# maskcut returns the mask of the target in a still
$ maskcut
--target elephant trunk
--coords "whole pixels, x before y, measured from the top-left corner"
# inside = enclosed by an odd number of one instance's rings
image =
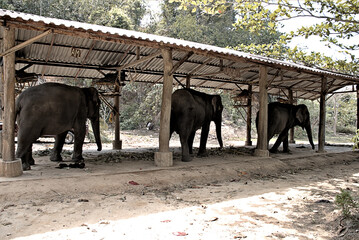
[[[97,151],[101,151],[102,149],[101,139],[100,132],[100,125],[98,117],[97,119],[91,119],[91,123],[95,139],[96,143],[98,148]]]
[[[216,128],[216,132],[217,138],[221,149],[222,147],[223,149],[223,143],[222,139],[221,130],[222,119],[219,119],[219,120],[215,122]]]
[[[311,126],[309,122],[308,124],[305,128],[307,133],[308,139],[312,147],[313,150],[315,148],[314,145],[313,141],[312,136]]]

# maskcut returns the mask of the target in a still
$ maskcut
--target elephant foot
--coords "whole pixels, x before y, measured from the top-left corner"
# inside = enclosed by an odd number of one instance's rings
[[[192,161],[192,158],[189,156],[184,157],[186,156],[182,156],[182,162],[188,162]]]
[[[273,148],[268,151],[271,153],[278,153],[278,149],[273,149]]]
[[[288,148],[287,150],[283,150],[283,153],[292,154],[292,153]]]
[[[84,158],[82,156],[79,158],[72,158],[72,162],[73,161],[76,163],[84,163]]]
[[[50,157],[50,161],[57,162],[62,162],[63,160],[61,156],[60,154],[60,156],[52,155]]]
[[[31,157],[30,161],[29,159],[29,164],[31,165],[35,165],[35,160]]]
[[[200,151],[199,153],[198,151],[197,157],[201,157],[199,158],[204,157],[208,157],[209,156],[207,152],[205,151]]]
[[[23,171],[27,171],[32,169],[31,168],[30,164],[26,163],[22,163],[22,167]]]

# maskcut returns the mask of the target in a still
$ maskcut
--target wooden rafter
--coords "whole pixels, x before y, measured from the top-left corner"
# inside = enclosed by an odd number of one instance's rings
[[[57,35],[53,34],[52,36],[51,43],[48,50],[46,55],[45,62],[48,62],[49,59],[52,51],[53,49],[53,45],[55,40],[55,36]],[[47,67],[46,65],[44,66],[43,66],[41,75],[42,75],[43,78]]]
[[[154,53],[150,55],[143,57],[138,60],[132,62],[121,66],[117,68],[118,72],[119,72],[127,68],[135,66],[139,64],[150,60],[160,55],[161,55],[161,50],[159,50]]]
[[[11,48],[0,54],[0,57],[2,57],[14,52],[15,52],[31,44],[48,35],[54,32],[52,31],[54,30],[50,29],[42,33],[37,36],[30,39]]]
[[[204,67],[205,66],[214,59],[212,58],[208,58],[208,59],[204,61],[201,65],[199,65],[196,67],[191,71],[190,71],[188,75],[192,75],[197,71]]]
[[[97,41],[93,40],[89,49],[87,52],[87,53],[83,59],[81,63],[82,68],[83,67],[88,59],[88,58],[90,55],[90,54],[96,43],[96,42]],[[77,79],[79,74],[80,74],[81,70],[82,69],[78,69],[78,70],[75,76],[75,80]]]
[[[170,73],[172,76],[178,68],[186,61],[194,54],[191,50],[190,52],[189,52],[181,59],[174,65]]]

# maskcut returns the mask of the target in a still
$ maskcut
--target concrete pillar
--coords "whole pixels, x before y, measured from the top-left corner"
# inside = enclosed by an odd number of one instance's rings
[[[327,79],[326,77],[322,77],[321,91],[320,100],[320,116],[319,123],[318,142],[318,152],[325,152],[324,148],[325,144],[325,131],[326,111],[326,101],[327,83]]]
[[[3,102],[4,109],[3,138],[2,159],[0,159],[0,176],[9,177],[14,177],[22,175],[22,165],[20,159],[15,159],[15,140],[14,142],[15,134],[15,67],[15,51],[3,57],[4,87],[4,104]],[[3,43],[3,50],[5,51],[15,46],[15,29],[8,27],[1,27],[4,36]]]
[[[259,109],[258,134],[257,147],[255,150],[254,155],[256,156],[267,157],[269,156],[268,145],[267,135],[268,127],[268,102],[267,87],[268,89],[267,82],[267,67],[263,66],[260,66],[259,77]]]
[[[247,113],[246,130],[246,137],[245,146],[252,146],[251,136],[251,132],[252,114],[252,85],[249,85],[248,87],[248,91],[247,108]]]
[[[169,49],[162,49],[163,62],[164,66],[164,70],[162,100],[161,112],[160,119],[159,146],[159,152],[155,152],[155,165],[161,167],[168,167],[173,165],[173,159],[172,152],[169,151],[170,126],[171,106],[171,101],[173,85],[173,76],[169,74],[171,73],[173,67],[172,56],[172,51]]]

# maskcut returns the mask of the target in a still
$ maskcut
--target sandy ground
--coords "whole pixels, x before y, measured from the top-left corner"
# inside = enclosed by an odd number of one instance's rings
[[[100,156],[93,144],[85,144],[84,151],[87,166],[83,169],[71,168],[58,169],[57,164],[49,161],[47,148],[52,146],[52,142],[39,144],[34,147],[39,155],[35,155],[36,164],[31,171],[25,172],[23,176],[10,179],[0,178],[0,239],[178,239],[359,239],[359,228],[351,222],[341,220],[340,209],[334,204],[335,196],[343,189],[349,189],[358,195],[359,183],[359,152],[353,152],[350,147],[326,147],[327,153],[317,153],[304,144],[291,145],[292,154],[271,154],[269,158],[259,158],[252,156],[253,148],[240,147],[243,143],[226,141],[226,148],[218,151],[213,136],[209,142],[209,157],[195,158],[191,163],[182,163],[180,159],[178,138],[171,140],[171,149],[174,153],[174,166],[169,168],[159,168],[154,166],[153,153],[158,142],[157,133],[147,133],[143,135],[137,132],[124,132],[122,136],[124,151],[113,151],[110,144],[105,144]],[[70,160],[70,155],[65,153],[65,158]]]

